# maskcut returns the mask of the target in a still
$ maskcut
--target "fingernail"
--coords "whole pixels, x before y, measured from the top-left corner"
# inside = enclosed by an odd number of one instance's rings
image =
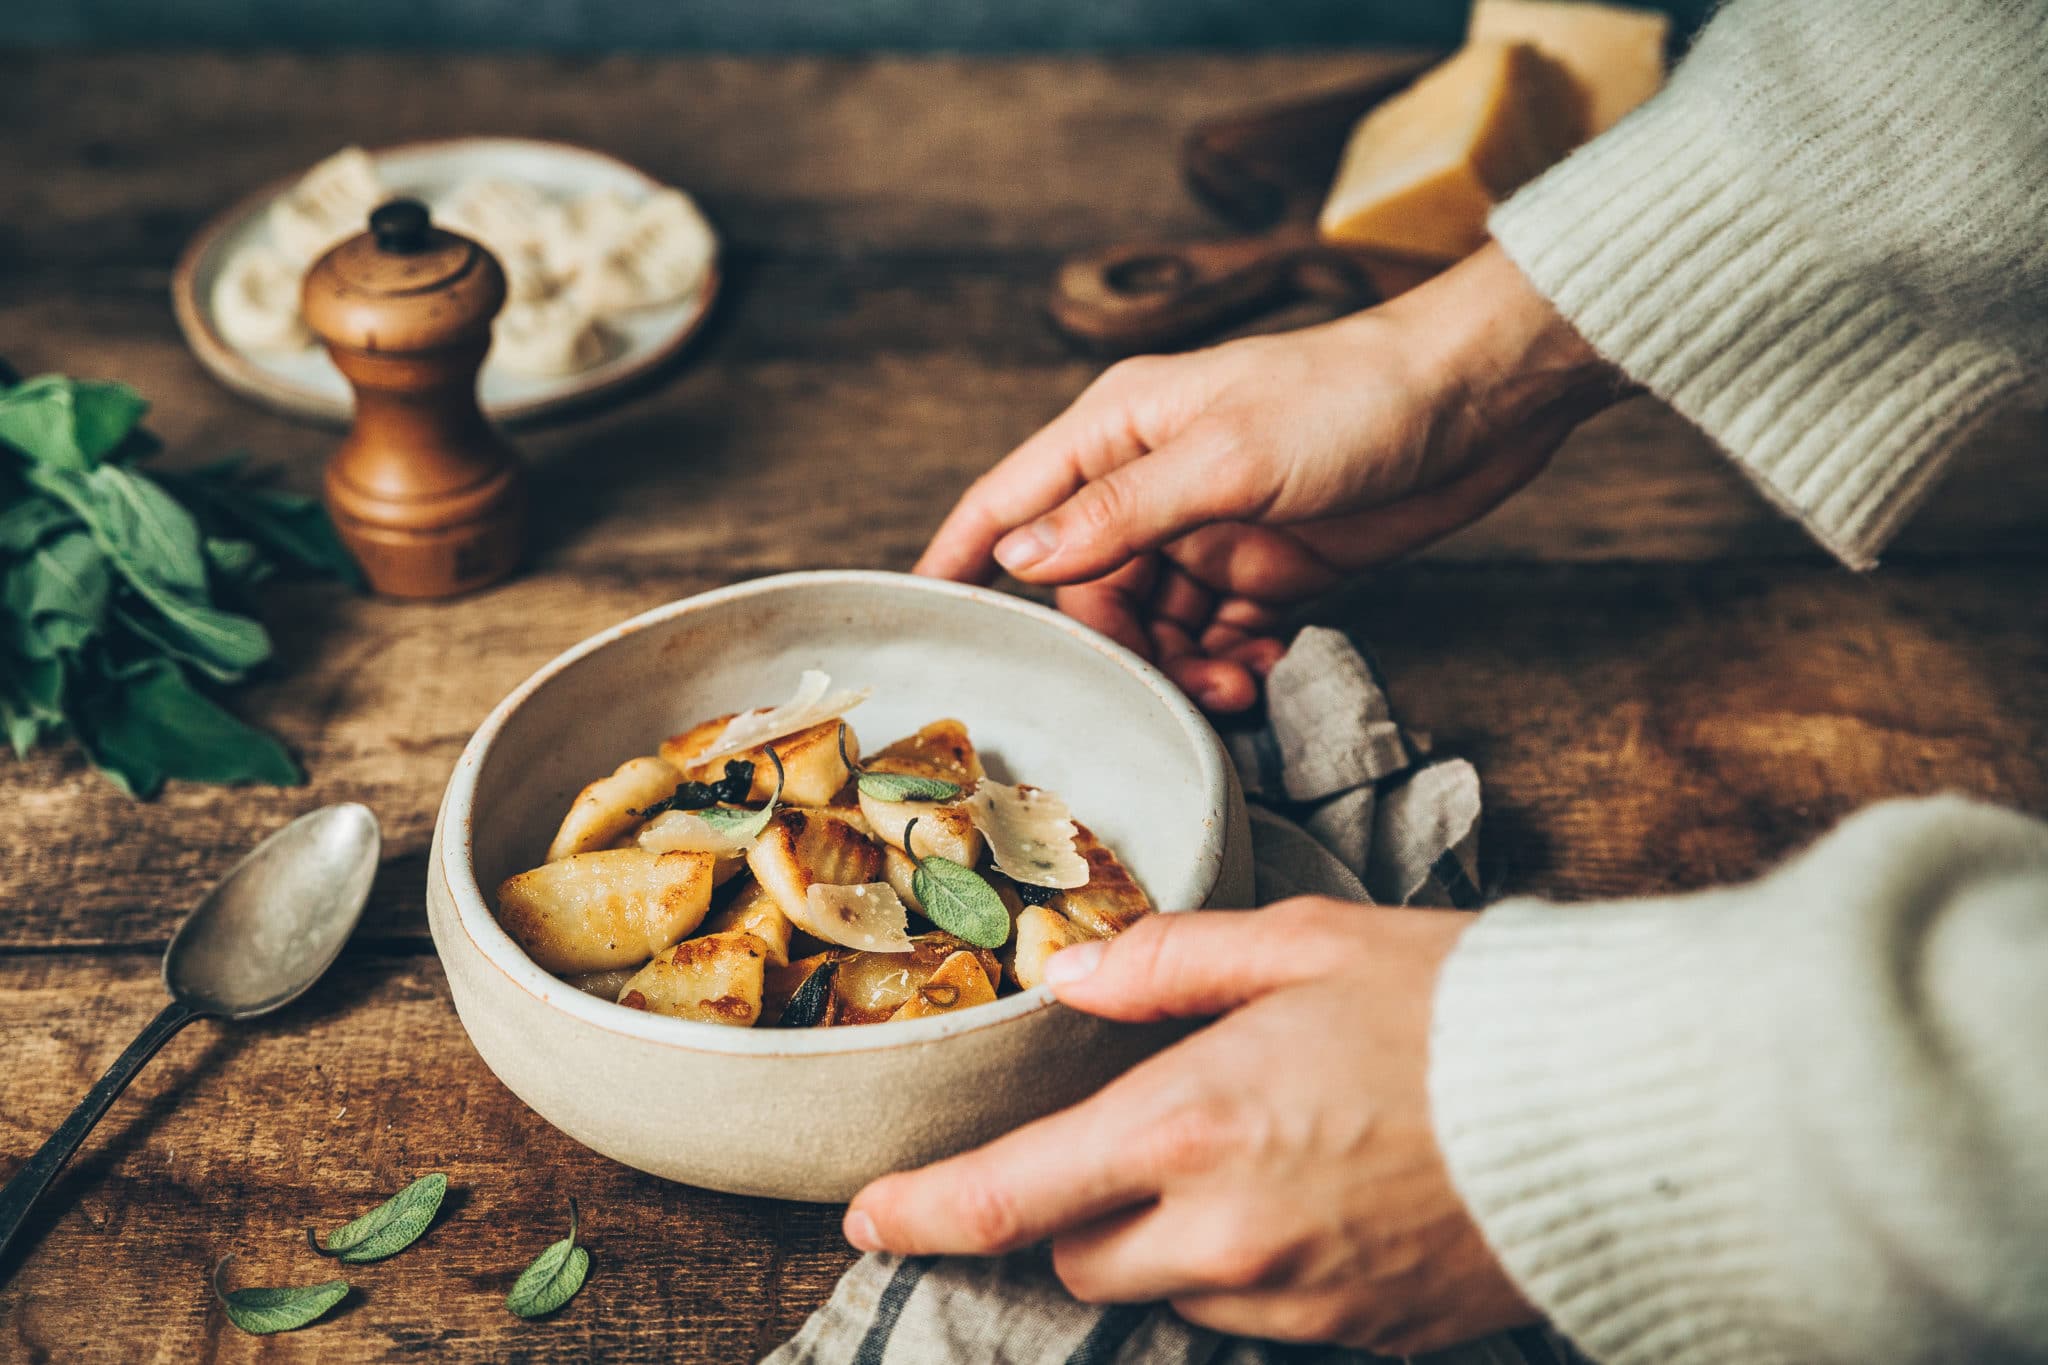
[[[852,1210],[844,1217],[843,1232],[847,1240],[855,1247],[865,1252],[875,1252],[883,1249],[878,1230],[871,1216],[864,1211]]]
[[[1068,947],[1058,952],[1046,963],[1045,976],[1047,982],[1056,988],[1076,983],[1091,975],[1098,967],[1107,946],[1103,941],[1092,941]]]
[[[1016,529],[999,541],[994,550],[994,556],[1003,567],[1013,573],[1027,569],[1048,557],[1056,547],[1057,542],[1049,527],[1042,521]]]

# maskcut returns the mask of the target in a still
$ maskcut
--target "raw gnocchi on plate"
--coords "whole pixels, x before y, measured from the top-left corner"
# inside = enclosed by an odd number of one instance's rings
[[[1046,961],[1063,946],[1116,934],[1153,909],[1145,893],[1112,852],[1050,791],[991,779],[964,724],[944,718],[868,754],[846,718],[868,693],[833,690],[826,675],[811,670],[782,705],[708,719],[588,784],[571,803],[540,865],[506,879],[497,890],[498,921],[538,965],[577,986],[627,1007],[728,1026],[828,1027],[928,1017],[973,1007],[1043,982]]]

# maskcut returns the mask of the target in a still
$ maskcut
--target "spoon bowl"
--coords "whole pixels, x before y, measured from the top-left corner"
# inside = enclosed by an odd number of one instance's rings
[[[163,961],[163,979],[171,995],[198,1013],[240,1021],[273,1011],[304,993],[331,965],[357,923],[377,869],[381,845],[378,823],[367,807],[349,802],[318,809],[271,834],[237,864],[174,931]]]

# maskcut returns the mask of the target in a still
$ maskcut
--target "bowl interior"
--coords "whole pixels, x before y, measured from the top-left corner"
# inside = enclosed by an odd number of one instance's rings
[[[509,699],[463,759],[474,771],[473,788],[459,771],[450,799],[469,797],[467,829],[472,866],[486,905],[501,879],[537,864],[566,808],[583,785],[702,718],[786,700],[804,668],[824,669],[837,687],[871,687],[874,695],[847,717],[863,748],[871,752],[939,717],[965,722],[994,777],[1049,787],[1114,848],[1160,908],[1200,906],[1218,878],[1226,797],[1220,746],[1204,720],[1162,676],[1123,650],[1064,617],[1003,594],[888,574],[826,573],[764,579],[661,608],[585,643]],[[518,951],[493,923],[484,932],[500,951]]]

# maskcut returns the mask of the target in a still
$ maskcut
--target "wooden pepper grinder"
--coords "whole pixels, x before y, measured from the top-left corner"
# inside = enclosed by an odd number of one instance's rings
[[[491,323],[506,299],[506,283],[500,264],[475,241],[432,225],[424,204],[398,199],[373,211],[367,231],[332,248],[306,274],[302,297],[303,314],[355,391],[354,426],[325,468],[324,498],[338,532],[378,593],[407,598],[445,597],[484,586],[511,572],[522,552],[527,498],[524,468],[516,453],[481,413],[476,380],[491,341]]]

